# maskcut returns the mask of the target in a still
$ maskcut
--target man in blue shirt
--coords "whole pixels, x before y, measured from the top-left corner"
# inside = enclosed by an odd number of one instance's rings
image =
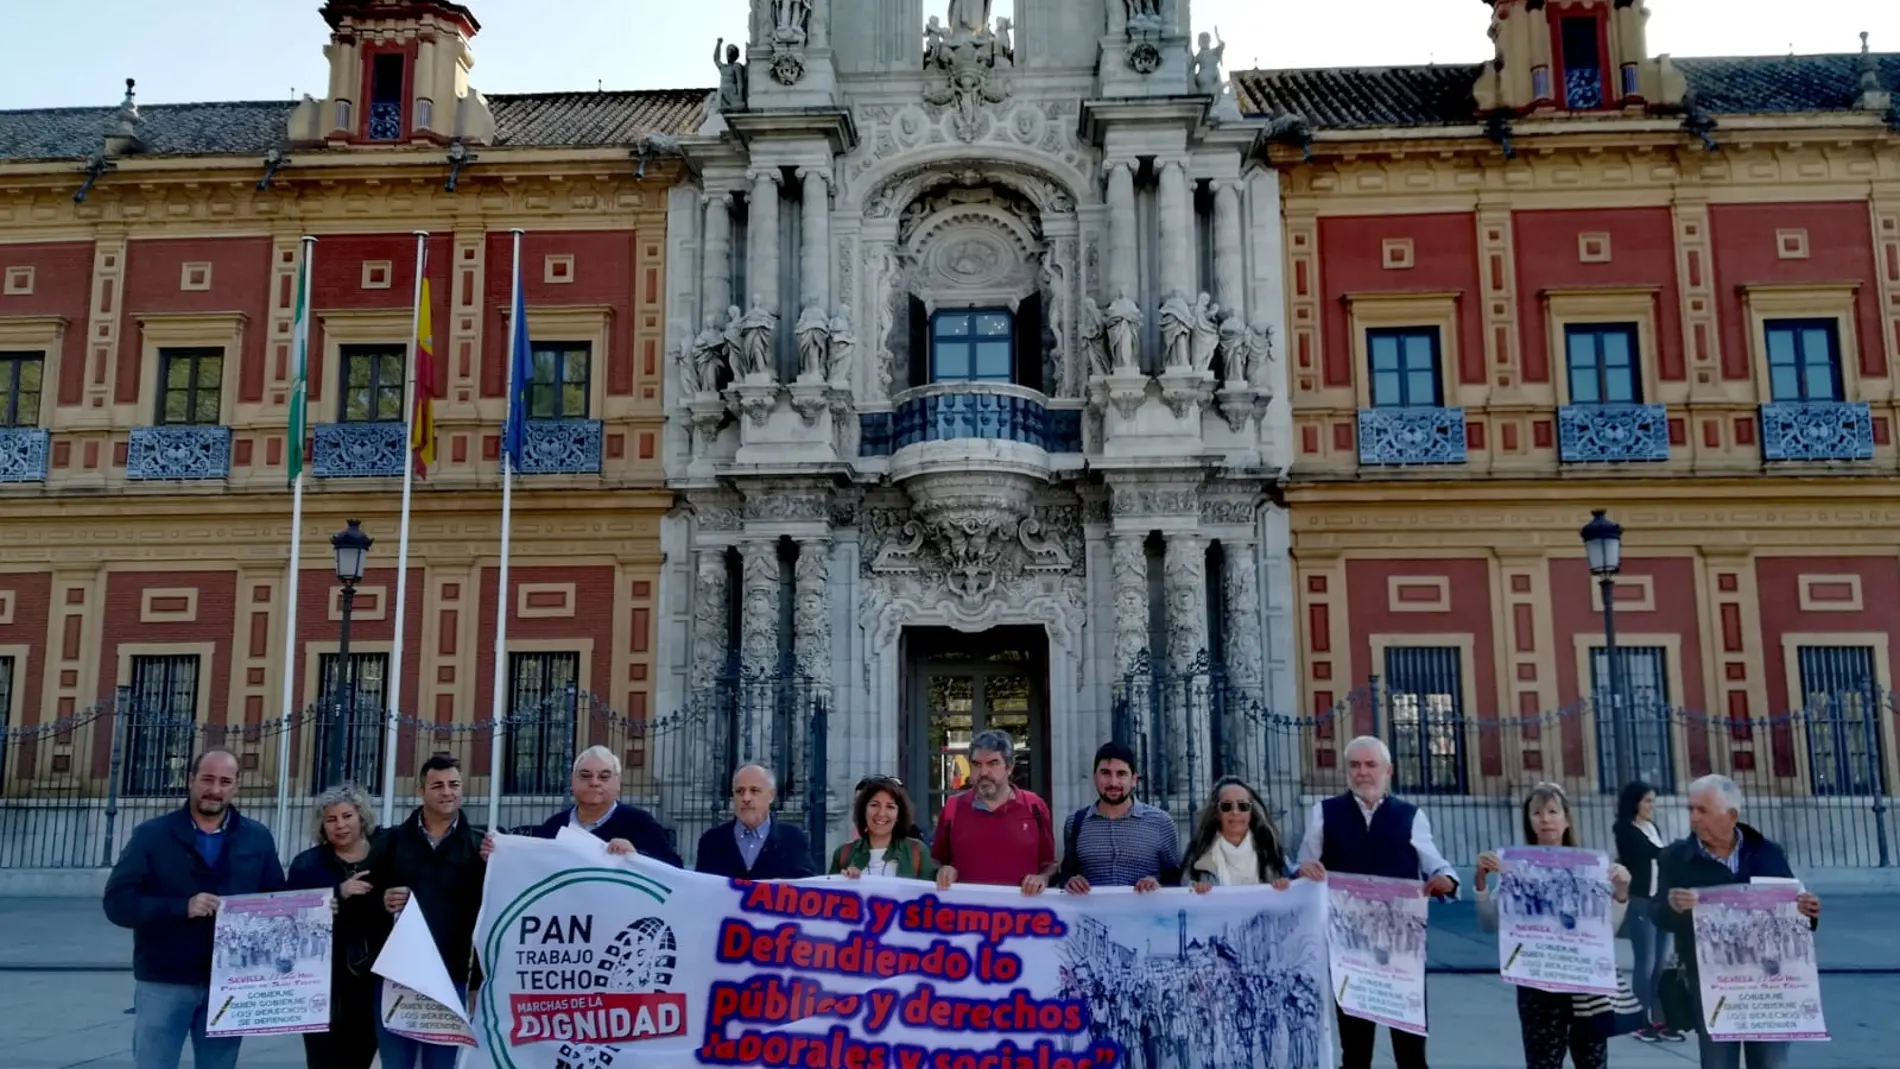
[[[1111,740],[1097,749],[1094,765],[1094,778],[1098,793],[1097,802],[1073,813],[1065,823],[1065,853],[1058,878],[1067,894],[1087,894],[1091,887],[1131,887],[1137,892],[1148,892],[1180,883],[1181,851],[1175,822],[1163,810],[1136,800],[1133,793],[1137,780],[1132,749]]]
[[[216,914],[222,897],[283,890],[286,881],[272,834],[263,824],[240,815],[229,801],[237,794],[238,759],[228,751],[216,749],[199,754],[190,765],[186,806],[137,826],[107,880],[103,907],[110,922],[134,931],[134,1014],[133,1058],[136,1069],[178,1069],[186,1036],[191,1038],[196,1069],[234,1069],[242,1039],[208,1037],[206,1031]]]
[[[798,879],[818,875],[807,837],[797,826],[772,820],[771,807],[776,797],[776,780],[772,773],[761,765],[751,764],[739,769],[732,779],[734,818],[707,831],[700,838],[695,868],[700,872],[735,879],[762,880]]]

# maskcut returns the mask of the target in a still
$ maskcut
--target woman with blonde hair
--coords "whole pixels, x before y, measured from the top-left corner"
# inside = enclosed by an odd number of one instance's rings
[[[379,838],[368,798],[362,790],[346,784],[322,793],[315,801],[312,834],[316,844],[293,859],[286,882],[290,889],[333,889],[336,913],[333,925],[331,1011],[329,1032],[304,1034],[307,1069],[368,1069],[377,1054],[378,981],[371,968],[391,928],[391,919],[367,878]]]

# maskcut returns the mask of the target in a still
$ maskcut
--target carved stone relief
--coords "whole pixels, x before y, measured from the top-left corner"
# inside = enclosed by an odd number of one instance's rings
[[[934,114],[917,104],[905,105],[867,105],[858,108],[855,115],[861,135],[861,145],[844,170],[849,179],[857,181],[900,153],[934,145],[945,146],[957,143],[948,114]],[[1074,100],[1018,101],[982,127],[971,143],[1031,148],[1085,174],[1092,165],[1075,138],[1080,104]]]
[[[718,548],[703,548],[698,553],[693,600],[693,629],[692,686],[696,692],[702,692],[726,672],[729,636],[729,601],[730,571],[725,551]]]

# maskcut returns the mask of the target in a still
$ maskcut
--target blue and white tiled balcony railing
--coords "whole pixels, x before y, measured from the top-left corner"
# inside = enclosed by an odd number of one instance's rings
[[[31,427],[27,428],[0,428],[0,484],[44,482],[47,478],[49,446],[49,434],[44,428]]]
[[[1358,435],[1359,463],[1369,466],[1453,465],[1467,462],[1465,408],[1421,407],[1376,407],[1360,409],[1358,415]]]
[[[407,425],[402,422],[349,422],[313,426],[311,474],[319,478],[369,478],[400,477],[408,458]]]
[[[1786,401],[1763,404],[1760,409],[1762,456],[1765,461],[1852,461],[1873,459],[1875,446],[1871,410],[1867,403],[1824,401]]]
[[[866,456],[887,456],[903,448],[930,442],[980,440],[1017,443],[1052,453],[1073,453],[1082,451],[1080,411],[1049,408],[1043,395],[1028,388],[1003,383],[949,382],[914,388],[898,395],[893,412],[862,414],[860,454]]]
[[[232,436],[229,426],[163,425],[134,428],[129,434],[124,477],[134,481],[165,481],[220,480],[228,478],[230,472]]]
[[[526,475],[547,475],[560,474],[599,475],[602,469],[602,450],[603,434],[601,421],[590,419],[541,419],[528,421],[522,464],[516,473]]]
[[[1560,459],[1565,464],[1647,462],[1667,461],[1670,456],[1669,429],[1665,406],[1659,405],[1624,404],[1576,404],[1559,409],[1558,432]]]

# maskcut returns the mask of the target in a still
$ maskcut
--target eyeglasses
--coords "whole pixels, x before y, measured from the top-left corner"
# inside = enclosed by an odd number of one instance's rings
[[[1239,801],[1219,801],[1219,811],[1223,813],[1235,812],[1244,813],[1251,813],[1253,808],[1250,801],[1243,800]]]

